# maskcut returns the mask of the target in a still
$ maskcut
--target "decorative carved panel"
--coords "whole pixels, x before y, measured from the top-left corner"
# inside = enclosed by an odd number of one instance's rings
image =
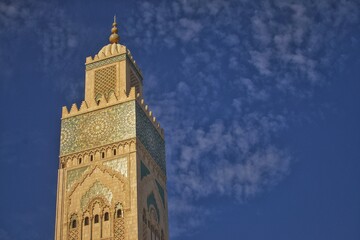
[[[114,222],[114,239],[119,240],[124,240],[125,238],[125,229],[124,218],[122,217],[120,218],[116,218]]]
[[[125,157],[121,157],[123,158],[119,158],[112,160],[104,162],[103,165],[104,165],[111,168],[111,169],[120,173],[126,177],[127,177],[127,158]]]
[[[97,180],[91,188],[82,196],[80,201],[80,205],[83,211],[84,211],[86,207],[91,200],[96,197],[101,197],[105,198],[108,202],[109,206],[110,205],[113,195],[110,189],[109,189],[98,181]]]
[[[160,219],[160,212],[153,192],[152,192],[148,195],[147,200],[147,207],[149,211],[152,206],[155,210],[155,212],[152,213],[154,214],[156,212],[156,218],[156,222],[159,222],[160,221],[159,217]],[[155,215],[152,215],[154,216],[155,216]]]
[[[69,236],[68,239],[71,240],[78,240],[79,238],[79,232],[78,228],[73,228],[75,229],[71,229],[69,232]]]
[[[61,136],[60,155],[64,155],[85,150],[103,145],[112,143],[135,137],[135,102],[131,101],[88,113],[68,118],[62,120],[61,129]]]
[[[81,167],[76,169],[70,170],[67,173],[67,180],[66,187],[68,191],[74,183],[81,177],[88,168],[88,166],[84,166],[86,167]]]
[[[87,71],[96,68],[109,64],[123,60],[127,59],[126,58],[126,54],[122,54],[114,57],[109,58],[99,61],[92,63],[86,65],[86,69]]]
[[[165,145],[164,141],[160,135],[142,109],[137,103],[136,106],[136,130],[137,136],[155,161],[159,166],[166,175],[165,151]]]
[[[163,203],[164,208],[165,206],[165,194],[164,189],[159,182],[155,179],[156,184],[158,189],[159,194]]]
[[[141,175],[141,180],[145,177],[150,174],[150,171],[143,162],[142,160],[141,163],[140,171]]]
[[[116,67],[117,66],[113,65],[108,67],[97,70],[95,70],[95,80],[94,93],[94,97],[96,97],[99,93],[103,96],[107,97],[110,91],[113,91],[115,94],[116,84]]]

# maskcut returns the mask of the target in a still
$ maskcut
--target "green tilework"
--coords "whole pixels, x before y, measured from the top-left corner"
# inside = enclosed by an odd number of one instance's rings
[[[159,166],[166,176],[165,148],[165,143],[163,139],[155,128],[152,123],[146,115],[146,114],[138,104],[136,104],[136,130],[137,136],[155,161]]]
[[[112,106],[107,108],[91,112],[68,118],[62,119],[61,130],[61,135],[60,154],[61,156],[112,143],[117,142],[135,137],[135,101],[131,101]]]

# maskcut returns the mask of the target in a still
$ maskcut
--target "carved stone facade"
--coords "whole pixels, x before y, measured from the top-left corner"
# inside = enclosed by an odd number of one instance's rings
[[[119,142],[119,141],[135,137],[135,101],[117,104],[111,107],[68,118],[62,120],[60,154],[65,155],[75,152],[77,152],[96,147],[109,143]]]
[[[168,230],[168,219],[166,181],[165,143],[163,130],[142,98],[142,74],[126,47],[115,42],[102,48],[94,58],[88,57],[86,61],[85,97],[79,109],[74,103],[70,110],[63,106],[61,126],[60,159],[59,163],[56,215],[55,240],[94,240],[98,239],[117,240],[137,240],[141,239],[156,240],[167,240],[169,235]]]

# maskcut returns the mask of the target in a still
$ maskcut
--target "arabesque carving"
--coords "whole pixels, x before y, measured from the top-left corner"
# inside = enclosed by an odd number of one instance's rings
[[[102,164],[114,170],[115,171],[120,173],[126,177],[127,177],[127,161],[126,157],[123,157],[112,160],[106,161]]]
[[[66,187],[68,191],[74,183],[81,177],[88,168],[88,166],[84,166],[76,169],[68,170],[67,175],[67,182]]]
[[[60,155],[66,155],[75,152],[81,151],[103,145],[116,142],[135,137],[135,102],[127,102],[107,108],[68,118],[62,120],[61,135]]]
[[[98,197],[104,197],[108,202],[108,206],[109,204],[110,206],[113,195],[110,189],[109,189],[98,181],[96,181],[92,187],[81,197],[80,204],[82,211],[84,211],[88,204],[93,198]]]

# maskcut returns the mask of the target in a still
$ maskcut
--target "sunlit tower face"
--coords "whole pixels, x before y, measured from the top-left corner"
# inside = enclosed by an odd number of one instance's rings
[[[95,56],[86,58],[85,97],[80,106],[73,104],[69,110],[64,106],[62,111],[61,128],[60,158],[58,174],[55,240],[126,239],[132,240],[144,239],[168,239],[168,214],[166,180],[165,145],[164,132],[144,101],[142,96],[143,78],[141,71],[126,46],[119,44],[119,34],[115,17],[108,45],[104,46]]]

